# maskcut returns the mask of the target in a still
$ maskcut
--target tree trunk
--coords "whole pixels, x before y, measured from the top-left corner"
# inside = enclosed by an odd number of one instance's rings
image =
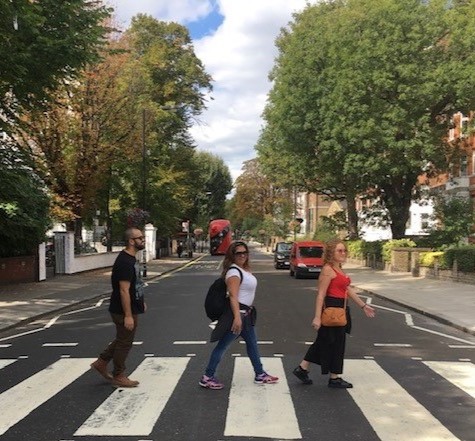
[[[393,239],[405,238],[406,225],[410,215],[410,209],[413,189],[416,182],[417,177],[412,180],[399,177],[390,183],[382,186],[384,191],[383,198],[384,203],[390,215],[392,236]]]
[[[350,240],[358,239],[359,235],[358,224],[358,216],[356,208],[356,202],[355,195],[352,191],[347,194],[347,203],[348,225],[348,235]]]

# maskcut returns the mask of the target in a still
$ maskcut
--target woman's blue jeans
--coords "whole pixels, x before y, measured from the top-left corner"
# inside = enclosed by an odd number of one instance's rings
[[[239,335],[234,334],[229,330],[218,342],[211,354],[209,362],[205,372],[205,375],[209,377],[213,377],[216,371],[218,365],[227,348],[240,336],[242,337],[246,344],[247,354],[253,366],[255,374],[258,375],[264,373],[257,344],[257,339],[254,327],[251,323],[251,317],[247,316],[243,317],[241,334]]]

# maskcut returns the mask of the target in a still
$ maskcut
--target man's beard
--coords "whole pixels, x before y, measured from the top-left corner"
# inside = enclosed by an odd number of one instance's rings
[[[135,244],[135,249],[139,251],[145,249],[145,244],[143,243],[139,244]]]

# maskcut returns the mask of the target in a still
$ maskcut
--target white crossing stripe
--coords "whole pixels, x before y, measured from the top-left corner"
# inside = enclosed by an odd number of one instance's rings
[[[450,441],[458,439],[450,432],[373,360],[345,360],[345,369],[355,380],[355,388],[347,389],[350,394],[382,441],[398,441],[406,439],[409,433],[411,441]]]
[[[455,362],[433,361],[428,361],[423,363],[437,373],[442,376],[450,382],[464,391],[475,399],[475,365],[467,362]]]
[[[271,374],[279,377],[279,383],[268,385],[258,385],[253,383],[254,371],[248,358],[235,358],[235,364],[225,428],[224,436],[259,437],[278,439],[298,439],[302,438],[291,397],[281,358],[262,358],[263,365]]]
[[[2,369],[18,360],[14,359],[0,359],[0,369]]]
[[[126,388],[117,389],[109,398],[105,400],[76,432],[73,436],[149,436],[154,426],[181,377],[190,359],[189,357],[147,357],[131,375],[132,379],[140,381],[140,385],[136,388],[124,389]]]
[[[94,359],[77,358],[75,359],[61,359],[15,386],[6,391],[0,395],[0,401],[2,408],[0,415],[0,436],[35,409],[62,390],[85,372],[90,369],[90,364]]]

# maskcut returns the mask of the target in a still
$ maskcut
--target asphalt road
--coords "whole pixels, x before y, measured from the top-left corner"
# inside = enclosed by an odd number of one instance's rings
[[[246,357],[245,345],[236,342],[224,357],[217,374],[226,387],[220,391],[205,390],[197,386],[213,346],[207,342],[211,330],[202,305],[208,287],[218,275],[222,258],[209,256],[150,283],[147,292],[148,311],[141,319],[136,341],[128,360],[131,378],[141,379],[141,385],[133,390],[114,389],[88,368],[90,363],[114,335],[109,321],[106,300],[57,317],[52,317],[9,332],[11,338],[0,343],[0,440],[5,441],[33,440],[136,441],[142,440],[225,441],[301,439],[311,441],[386,440],[475,440],[475,371],[473,348],[463,344],[468,335],[378,299],[367,299],[377,308],[377,318],[366,319],[357,306],[352,308],[353,330],[347,341],[344,378],[355,384],[352,390],[328,390],[326,377],[321,375],[317,365],[312,370],[313,386],[302,385],[291,373],[316,335],[310,326],[313,315],[316,281],[290,279],[287,270],[274,270],[271,257],[253,250],[252,268],[259,281],[256,305],[258,311],[257,332],[265,370],[282,378],[279,385],[254,386],[252,369]]]

